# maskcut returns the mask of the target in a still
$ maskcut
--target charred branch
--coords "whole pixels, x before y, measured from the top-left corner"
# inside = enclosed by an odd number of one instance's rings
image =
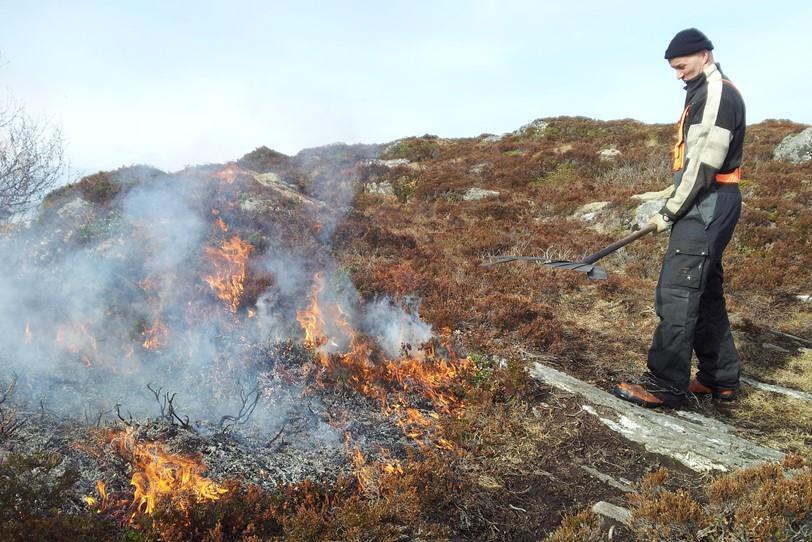
[[[121,408],[121,404],[117,403],[114,408],[117,416],[125,425],[129,426],[133,426],[133,417],[131,412],[127,411],[128,419],[125,419],[122,415],[120,410]]]
[[[91,409],[86,409],[84,413],[85,423],[89,425],[93,425],[96,427],[101,427],[101,423],[105,416],[113,413],[116,409],[115,407],[107,410],[101,408],[94,411],[89,410]]]
[[[286,428],[287,422],[284,422],[281,427],[280,429],[274,437],[270,439],[266,446],[269,446],[275,442],[282,434],[285,428]]]
[[[224,433],[236,425],[243,425],[248,421],[255,409],[259,401],[260,391],[258,387],[255,387],[246,393],[244,386],[240,386],[240,397],[241,403],[239,411],[236,415],[224,415],[219,422],[220,429]]]
[[[188,416],[181,417],[178,413],[174,404],[174,400],[177,394],[166,392],[162,394],[163,388],[159,387],[157,390],[152,387],[151,383],[146,386],[153,395],[160,408],[160,418],[174,425],[176,422],[186,429],[192,430]]]

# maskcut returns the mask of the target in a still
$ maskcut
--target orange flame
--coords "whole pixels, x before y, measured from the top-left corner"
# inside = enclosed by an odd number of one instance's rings
[[[207,469],[203,463],[192,458],[170,453],[160,443],[137,443],[132,433],[128,432],[115,438],[113,443],[120,456],[127,458],[132,463],[133,471],[130,484],[135,488],[133,498],[133,518],[137,512],[152,514],[159,502],[167,500],[174,506],[186,510],[191,505],[198,502],[218,500],[227,490],[201,474]]]
[[[227,304],[231,312],[236,312],[239,306],[244,289],[244,283],[246,276],[246,265],[248,257],[253,247],[235,235],[224,242],[220,248],[205,248],[206,253],[215,269],[214,273],[203,277],[218,298]]]
[[[157,349],[168,344],[169,329],[163,323],[161,320],[160,314],[157,314],[151,327],[144,332],[146,338],[142,344],[144,348],[151,350]]]
[[[326,342],[325,330],[326,326],[324,317],[318,299],[325,287],[323,276],[318,272],[314,277],[313,285],[311,289],[310,304],[306,310],[297,311],[297,319],[305,333],[305,344],[310,347],[314,348],[318,348]]]
[[[314,276],[308,308],[297,313],[297,319],[305,332],[305,345],[316,349],[326,376],[340,374],[358,391],[379,401],[384,414],[392,415],[407,437],[420,442],[427,438],[440,419],[440,413],[458,415],[464,408],[464,402],[457,392],[460,377],[472,369],[471,361],[467,358],[457,358],[448,344],[450,359],[437,358],[433,351],[427,351],[424,359],[407,358],[373,362],[370,354],[376,350],[370,339],[359,335],[353,330],[346,312],[338,305],[321,306],[320,299],[325,288],[324,276],[319,273]],[[350,338],[349,351],[342,354],[335,353],[336,340],[330,336],[330,329]],[[434,410],[426,413],[410,406],[413,394],[429,399]],[[451,450],[454,446],[442,437],[433,441],[437,448]],[[358,471],[363,466],[356,451],[354,459]]]
[[[227,224],[221,219],[223,218],[218,217],[215,222],[214,224],[216,228],[223,232],[227,232],[229,228]]]
[[[338,304],[334,304],[322,309],[320,302],[320,298],[325,289],[325,280],[322,273],[316,273],[313,280],[308,309],[297,311],[297,319],[305,333],[305,345],[318,350],[320,360],[323,366],[327,367],[331,364],[328,351],[334,351],[339,348],[339,335],[349,340],[350,346],[358,344],[357,335],[349,321],[349,314]],[[334,328],[332,334],[330,328]]]
[[[54,340],[59,347],[74,354],[79,354],[82,362],[88,367],[93,366],[93,361],[98,354],[98,347],[96,338],[89,331],[87,324],[83,323],[73,323],[69,325],[65,324],[59,326]]]
[[[100,511],[107,509],[109,505],[109,500],[104,482],[101,480],[97,480],[96,485],[96,489],[102,502],[99,502],[95,497],[88,495],[83,497],[84,502],[90,507],[96,508]]]

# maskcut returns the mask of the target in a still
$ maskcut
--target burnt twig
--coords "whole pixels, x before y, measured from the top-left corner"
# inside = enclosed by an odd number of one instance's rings
[[[287,424],[287,422],[283,422],[282,426],[278,432],[267,444],[267,446],[269,446],[280,437],[284,430]]]
[[[115,410],[118,418],[126,425],[128,426],[132,426],[133,419],[132,414],[128,411],[129,420],[125,419],[121,414],[120,410],[121,406],[118,402],[115,406]]]
[[[225,415],[221,418],[219,425],[223,433],[235,425],[242,425],[246,423],[254,411],[258,403],[260,395],[259,387],[255,387],[246,393],[245,388],[241,386],[240,392],[241,405],[237,416]]]
[[[115,408],[106,410],[100,408],[95,414],[95,421],[94,423],[95,427],[100,427],[103,419],[105,415],[110,414],[115,410]],[[85,410],[84,414],[85,418],[85,422],[89,424],[90,410]]]
[[[174,405],[174,400],[177,394],[167,392],[162,395],[161,394],[163,387],[159,387],[157,390],[151,386],[149,382],[146,387],[152,392],[159,406],[161,419],[168,421],[174,425],[176,420],[184,429],[192,429],[188,416],[181,418],[178,413]]]
[[[165,393],[165,402],[167,406],[168,410],[168,417],[171,423],[175,422],[171,420],[177,420],[183,428],[188,429],[192,429],[189,424],[189,420],[188,416],[183,417],[186,419],[183,419],[178,415],[173,403],[173,402],[177,393],[173,393],[170,397],[169,393]]]

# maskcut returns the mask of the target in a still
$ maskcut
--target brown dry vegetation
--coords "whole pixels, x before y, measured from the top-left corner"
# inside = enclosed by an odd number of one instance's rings
[[[636,204],[629,196],[666,187],[673,126],[565,117],[546,120],[547,128],[490,139],[445,140],[432,136],[403,139],[385,149],[380,158],[412,160],[411,167],[357,169],[353,164],[371,149],[333,157],[338,169],[361,183],[351,210],[332,237],[331,254],[346,269],[362,297],[419,298],[421,317],[438,329],[456,330],[476,367],[457,390],[467,405],[458,416],[442,416],[438,431],[456,450],[416,449],[398,476],[371,462],[365,475],[375,483],[362,488],[355,476],[325,486],[307,483],[266,491],[247,482],[228,481],[230,492],[219,501],[180,510],[165,507],[116,532],[120,540],[543,540],[603,540],[598,519],[583,508],[602,498],[618,500],[619,491],[592,478],[580,467],[587,464],[635,482],[652,470],[632,499],[634,522],[630,530],[619,529],[615,537],[644,540],[787,540],[809,526],[812,491],[810,472],[796,460],[794,477],[784,477],[784,468],[772,465],[707,481],[625,442],[582,411],[578,399],[542,388],[525,374],[524,360],[544,356],[568,372],[608,390],[618,379],[636,378],[645,366],[644,356],[656,318],[651,308],[664,238],[645,238],[603,261],[611,276],[604,282],[590,282],[580,275],[532,264],[507,264],[484,269],[480,264],[492,254],[549,254],[574,260],[626,234]],[[812,293],[812,161],[799,166],[770,159],[776,143],[803,127],[787,121],[767,121],[748,128],[743,185],[745,207],[737,233],[726,254],[727,294],[736,337],[745,361],[745,374],[811,391],[812,368],[797,346],[774,332],[812,337],[812,308],[795,296]],[[706,400],[690,407],[741,428],[744,435],[784,451],[812,455],[810,406],[745,387],[739,403],[722,407]],[[312,227],[303,216],[283,224],[240,217],[238,210],[223,209],[259,250],[267,238],[281,234],[303,251],[320,249],[301,229]],[[303,176],[290,158],[261,147],[241,160],[242,166],[274,173],[306,190],[319,175]],[[5,509],[4,523],[19,540],[39,527],[53,508],[31,507],[32,513],[20,512],[34,496],[11,492],[1,497],[24,503]],[[51,204],[71,190],[81,190],[91,202],[103,203],[116,192],[105,173],[51,196]],[[609,201],[600,218],[608,227],[601,231],[570,215],[579,207],[593,201]],[[97,525],[81,514],[64,533],[107,533],[114,518],[99,513]],[[364,182],[391,181],[396,196],[383,197],[363,191]],[[500,192],[498,196],[475,201],[463,199],[472,186]],[[70,478],[58,479],[47,499],[62,499]],[[14,480],[21,460],[0,464],[0,474]],[[253,277],[248,302],[263,288],[265,277]],[[613,160],[601,160],[599,151],[611,147],[623,153]],[[763,342],[781,343],[792,352],[764,351]],[[320,164],[313,153],[298,161]],[[240,182],[227,189],[239,196]],[[670,475],[656,468],[668,463]]]

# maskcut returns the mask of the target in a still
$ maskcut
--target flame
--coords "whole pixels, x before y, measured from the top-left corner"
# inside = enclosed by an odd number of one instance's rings
[[[159,443],[138,443],[130,431],[114,438],[113,443],[120,456],[128,458],[134,468],[130,483],[134,487],[133,504],[133,518],[137,512],[152,514],[160,501],[168,500],[174,506],[186,510],[193,504],[197,502],[218,500],[228,490],[202,475],[206,468],[202,462],[192,458],[170,453]]]
[[[24,331],[25,342],[26,344],[30,344],[33,338],[33,336],[31,330],[30,325],[27,321],[25,324]]]
[[[109,500],[105,485],[102,480],[97,480],[96,485],[96,490],[101,500],[100,504],[95,497],[88,495],[83,497],[84,502],[91,508],[96,508],[100,511],[107,509],[109,505]]]
[[[318,348],[326,342],[325,328],[326,328],[324,317],[319,302],[319,297],[323,291],[325,286],[323,277],[321,273],[317,273],[314,277],[313,285],[311,289],[310,303],[307,309],[301,311],[297,311],[297,319],[305,333],[305,344],[312,348]]]
[[[214,223],[214,226],[218,229],[223,232],[227,232],[229,228],[227,224],[221,219],[223,218],[218,217]]]
[[[166,345],[168,341],[169,329],[163,324],[159,312],[154,319],[152,326],[143,333],[147,337],[142,344],[145,349],[154,350]]]
[[[324,277],[322,273],[315,273],[313,281],[308,309],[297,311],[297,319],[305,333],[305,344],[318,351],[320,360],[323,366],[327,367],[331,365],[329,353],[341,348],[339,339],[346,339],[353,348],[359,344],[357,335],[349,321],[350,315],[338,304],[329,305],[323,310],[321,306],[320,299],[326,286]]]
[[[235,313],[239,307],[244,288],[244,283],[246,276],[246,262],[253,247],[236,235],[223,242],[221,248],[206,248],[205,251],[215,269],[214,273],[203,277],[219,299],[226,303],[230,310]]]
[[[316,350],[322,367],[327,375],[342,375],[356,390],[379,401],[384,414],[392,415],[407,437],[417,441],[422,441],[427,438],[440,420],[440,413],[460,415],[466,405],[456,392],[460,377],[471,369],[472,365],[468,358],[458,358],[452,353],[450,359],[437,358],[434,352],[429,350],[423,359],[405,358],[373,362],[370,355],[375,349],[370,340],[357,334],[349,323],[349,316],[339,304],[321,305],[320,300],[325,289],[325,281],[322,274],[318,273],[314,276],[308,308],[297,312],[297,318],[305,334],[305,344]],[[414,401],[414,395],[428,399],[431,403],[434,411],[425,413],[409,405]],[[331,328],[334,333],[349,337],[349,350],[341,354],[335,353],[338,348],[337,340],[331,336]],[[441,449],[453,450],[453,445],[447,440],[441,438],[434,440],[434,445]],[[362,467],[356,456],[357,467]]]
[[[74,354],[78,354],[81,361],[88,367],[93,366],[93,360],[98,356],[98,347],[96,338],[90,332],[87,324],[83,323],[61,324],[57,329],[55,339],[55,343],[62,349]]]

